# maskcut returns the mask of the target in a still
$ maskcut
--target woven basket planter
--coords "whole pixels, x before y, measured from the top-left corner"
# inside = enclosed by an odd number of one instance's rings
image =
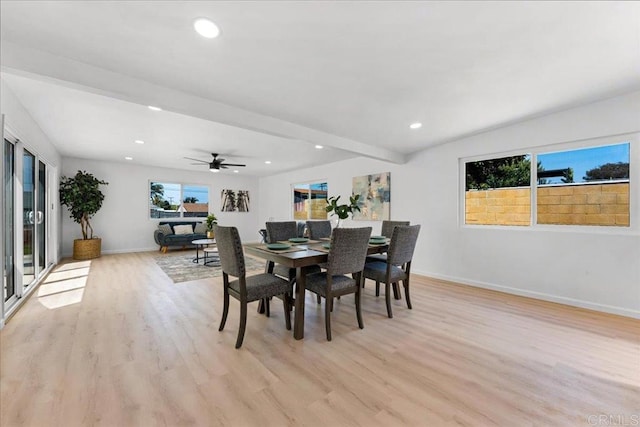
[[[99,238],[87,239],[89,240],[78,239],[74,240],[73,253],[73,259],[78,260],[85,260],[92,259],[100,257],[101,253],[101,239]]]

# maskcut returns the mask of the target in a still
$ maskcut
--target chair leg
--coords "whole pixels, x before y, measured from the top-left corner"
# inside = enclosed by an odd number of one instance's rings
[[[321,299],[320,295],[317,295],[317,304],[321,304]]]
[[[289,294],[284,294],[283,297],[283,303],[285,319],[286,328],[287,330],[291,330],[291,306],[290,302],[291,296],[290,298]]]
[[[329,298],[331,299],[326,299],[326,304],[328,303],[330,307],[330,311],[333,312],[334,298]]]
[[[394,299],[398,300],[399,299],[401,298],[400,293],[398,282],[394,282],[393,285],[393,289]]]
[[[380,282],[378,281],[376,281],[376,291],[375,293],[376,297],[379,297],[380,293]]]
[[[229,308],[229,294],[225,288],[223,300],[224,307],[223,305],[223,312],[221,322],[219,327],[219,331],[223,331],[226,322]]]
[[[329,302],[334,298],[327,296],[325,300],[325,318],[326,336],[328,341],[331,341],[331,305],[333,305]]]
[[[240,316],[240,322],[237,339],[236,343],[235,348],[238,349],[242,346],[244,336],[246,327],[247,313],[247,302],[242,300],[240,306],[241,311]]]
[[[412,306],[410,298],[409,289],[409,281],[408,279],[402,281],[405,292],[405,297],[408,309],[412,309]]]
[[[358,324],[360,329],[364,328],[362,316],[361,311],[361,291],[359,287],[355,294],[355,298],[356,312]]]
[[[385,295],[387,310],[388,316],[389,318],[393,318],[391,303],[391,287],[389,283],[385,283]]]
[[[270,317],[270,298],[265,298],[265,311],[266,317]]]

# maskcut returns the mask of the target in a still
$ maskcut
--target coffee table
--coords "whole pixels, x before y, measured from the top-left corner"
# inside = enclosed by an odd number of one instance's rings
[[[192,260],[195,263],[199,263],[199,249],[202,247],[208,246],[216,244],[216,243],[215,239],[196,239],[198,240],[193,240],[191,243],[196,246],[196,258]]]

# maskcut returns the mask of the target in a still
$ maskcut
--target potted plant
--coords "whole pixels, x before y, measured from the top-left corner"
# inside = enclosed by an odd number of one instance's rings
[[[360,195],[354,195],[349,198],[350,204],[343,204],[339,205],[338,203],[341,196],[334,197],[336,196],[331,197],[326,200],[327,205],[325,208],[326,212],[333,212],[332,216],[338,215],[337,227],[339,227],[342,220],[346,219],[356,211],[360,212],[360,208],[358,202]]]
[[[100,256],[101,252],[101,239],[93,236],[93,229],[90,223],[90,219],[101,207],[104,199],[104,195],[100,190],[99,185],[108,185],[107,182],[98,179],[88,172],[79,170],[74,177],[67,177],[63,176],[61,179],[59,192],[61,205],[66,206],[70,212],[70,216],[73,220],[81,225],[83,239],[74,239],[73,254],[73,258],[77,260],[83,260],[96,258]]]
[[[207,238],[212,239],[214,238],[213,225],[217,224],[217,220],[216,216],[212,213],[211,213],[207,216],[206,220],[207,232]]]

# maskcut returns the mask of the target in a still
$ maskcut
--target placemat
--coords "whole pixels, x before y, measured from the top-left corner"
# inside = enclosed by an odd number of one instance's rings
[[[329,253],[330,249],[325,248],[320,244],[316,244],[312,246],[309,246],[309,249],[312,250],[325,253]]]
[[[291,242],[287,240],[282,240],[284,241],[279,241],[276,243],[281,243],[288,244],[292,245],[303,246],[320,243],[320,240],[309,240],[306,242]]]
[[[302,251],[306,250],[306,248],[295,246],[291,246],[291,248],[279,250],[274,250],[267,248],[266,244],[261,244],[254,247],[258,248],[258,249],[273,253],[288,253],[293,252]]]

